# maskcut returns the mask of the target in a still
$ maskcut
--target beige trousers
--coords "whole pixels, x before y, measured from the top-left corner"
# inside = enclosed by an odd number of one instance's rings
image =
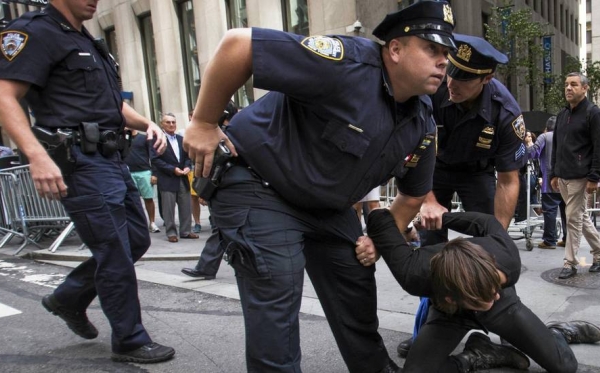
[[[567,239],[565,247],[565,252],[564,265],[576,267],[579,264],[578,255],[582,233],[590,246],[594,262],[600,261],[600,235],[591,220],[586,210],[588,203],[588,195],[586,192],[587,179],[573,179],[567,180],[563,179],[559,179],[559,189],[562,197],[566,205],[567,233]]]

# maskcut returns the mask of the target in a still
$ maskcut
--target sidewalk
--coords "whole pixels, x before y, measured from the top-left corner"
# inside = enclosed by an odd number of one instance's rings
[[[526,242],[523,238],[515,241],[520,249],[523,267],[521,278],[517,285],[517,290],[524,304],[530,308],[545,322],[560,320],[585,320],[600,325],[600,274],[591,274],[587,272],[592,260],[587,243],[583,239],[579,255],[582,264],[576,277],[568,280],[558,280],[557,276],[562,266],[563,249],[549,250],[538,249],[537,245],[541,239],[541,231],[537,227],[533,233],[534,250],[526,251]],[[198,291],[235,299],[239,299],[233,270],[226,262],[222,264],[215,280],[208,281],[196,280],[184,275],[180,271],[182,267],[194,267],[210,231],[208,219],[202,219],[202,231],[198,240],[181,240],[177,243],[169,243],[166,239],[164,231],[151,234],[152,244],[147,253],[136,265],[139,280]],[[404,292],[392,276],[384,262],[380,261],[377,265],[376,275],[378,287],[378,311],[381,328],[406,333],[412,333],[414,315],[420,300]],[[69,237],[54,254],[45,249],[41,250],[32,245],[27,246],[19,255],[36,260],[72,267],[76,266],[78,262],[90,255],[87,249],[79,250],[81,244],[76,236]],[[600,344],[596,345],[572,345],[580,364],[592,367],[591,371],[600,372]],[[323,312],[307,275],[306,277],[301,312],[313,315],[324,316]],[[19,242],[12,243],[1,249],[0,253],[12,255]],[[40,245],[48,247],[52,241],[43,241]],[[208,216],[207,211],[203,209],[202,216]],[[512,232],[511,235],[518,236],[519,232]],[[386,341],[386,343],[396,343],[400,341]],[[160,219],[157,224],[162,225]]]

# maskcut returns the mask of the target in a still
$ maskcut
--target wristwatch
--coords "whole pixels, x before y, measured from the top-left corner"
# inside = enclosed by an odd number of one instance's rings
[[[408,225],[405,231],[404,232],[405,236],[406,235],[411,233],[414,226],[412,220]]]

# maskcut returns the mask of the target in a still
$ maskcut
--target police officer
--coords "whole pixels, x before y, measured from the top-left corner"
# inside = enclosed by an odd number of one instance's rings
[[[404,229],[418,211],[423,198],[430,190],[435,155],[434,132],[429,95],[436,91],[444,78],[448,51],[455,46],[452,39],[453,17],[449,3],[425,1],[387,16],[372,33],[384,42],[384,46],[363,38],[340,36],[302,36],[259,28],[229,30],[206,68],[192,124],[186,131],[184,145],[195,162],[197,175],[209,176],[217,143],[223,139],[234,155],[236,164],[226,172],[210,202],[212,214],[224,240],[227,260],[235,269],[245,321],[247,367],[250,372],[301,372],[298,321],[305,269],[311,278],[349,372],[394,372],[398,368],[389,357],[378,331],[374,268],[375,254],[356,258],[353,251],[362,229],[352,206],[372,189],[394,176],[397,180],[399,193],[393,204],[399,226]],[[271,91],[235,116],[224,134],[216,124],[230,96],[252,75],[255,87]]]
[[[456,191],[464,210],[493,214],[506,229],[514,213],[519,191],[519,169],[526,164],[526,149],[524,143],[525,125],[519,106],[509,91],[493,76],[498,64],[506,64],[509,59],[482,38],[454,33],[458,49],[450,53],[447,79],[433,97],[434,116],[438,129],[438,147],[432,191],[426,197],[420,212],[423,227],[434,231],[421,231],[421,244],[426,245],[447,241],[447,229],[441,230],[442,214],[450,210],[453,195]],[[398,353],[405,357],[410,347],[412,338],[399,344]],[[424,321],[426,317],[421,317],[418,312],[417,318]],[[427,309],[426,304],[419,309]]]
[[[142,363],[153,363],[170,359],[175,353],[174,349],[153,342],[142,324],[134,264],[148,249],[150,242],[145,216],[138,193],[120,153],[124,148],[123,126],[148,132],[148,140],[156,139],[155,147],[158,152],[165,151],[164,135],[157,125],[138,114],[121,99],[116,67],[105,49],[98,45],[82,24],[93,17],[96,1],[52,0],[49,6],[40,11],[27,13],[7,26],[0,36],[0,123],[30,161],[30,172],[40,196],[61,200],[83,242],[88,246],[93,256],[72,271],[54,293],[43,298],[42,303],[47,310],[63,319],[74,333],[86,339],[96,338],[99,332],[87,318],[86,309],[97,295],[112,328],[112,359],[116,361]],[[37,132],[49,148],[48,152],[35,137],[19,101],[24,98],[35,115]]]

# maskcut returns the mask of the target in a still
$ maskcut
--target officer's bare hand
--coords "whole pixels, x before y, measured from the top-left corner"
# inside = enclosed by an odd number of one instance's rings
[[[211,169],[215,151],[220,141],[225,141],[225,145],[229,148],[233,155],[238,156],[235,148],[231,142],[216,124],[206,122],[194,121],[187,128],[183,143],[183,148],[188,154],[190,159],[194,162],[195,176],[200,177],[208,177]]]
[[[35,157],[30,157],[30,171],[36,190],[41,197],[53,200],[59,200],[63,197],[67,197],[67,187],[65,183],[61,172],[59,168],[47,154],[41,154]]]
[[[370,266],[374,264],[379,258],[379,254],[378,254],[372,241],[368,236],[360,236],[356,242],[356,246],[355,251],[357,260],[364,266]]]
[[[598,188],[598,183],[596,182],[591,181],[587,181],[586,186],[586,192],[589,194],[595,193]]]
[[[154,122],[150,122],[146,131],[147,133],[147,140],[152,141],[156,139],[153,146],[157,154],[160,155],[165,151],[167,146],[166,137],[164,133],[160,127],[156,124]]]
[[[442,215],[446,212],[448,212],[447,208],[446,208],[435,201],[430,202],[426,202],[421,206],[420,213],[421,218],[420,225],[419,229],[438,230],[442,228]]]

